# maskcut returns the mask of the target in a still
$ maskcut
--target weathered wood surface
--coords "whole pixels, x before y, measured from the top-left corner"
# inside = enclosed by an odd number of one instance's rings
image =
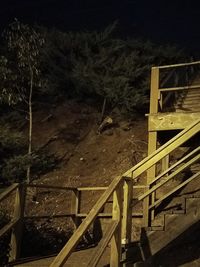
[[[73,253],[72,254],[69,258],[67,262],[67,263],[64,264],[63,267],[89,267],[89,263],[93,254],[97,251],[97,247],[93,247],[95,248],[90,248],[85,250],[77,251]],[[29,261],[25,263],[21,263],[13,265],[13,266],[32,267],[46,267],[51,265],[54,259],[54,257],[49,257],[51,258],[44,258],[42,259]],[[109,263],[110,248],[108,247],[107,247],[97,266],[100,267],[102,267],[108,265]]]
[[[188,112],[190,113],[184,112],[185,113],[177,112],[178,113],[172,112],[168,112],[170,113],[165,113],[149,114],[149,129],[147,129],[151,132],[152,131],[174,130],[180,129],[180,130],[184,129],[200,118],[200,112],[193,112],[195,113]]]

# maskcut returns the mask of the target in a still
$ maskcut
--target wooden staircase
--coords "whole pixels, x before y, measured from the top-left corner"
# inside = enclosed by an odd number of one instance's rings
[[[0,230],[0,237],[12,229],[10,266],[48,266],[52,267],[69,266],[86,266],[90,267],[99,266],[109,266],[113,267],[126,266],[138,266],[140,260],[140,266],[151,266],[152,257],[156,255],[189,228],[193,227],[200,219],[200,180],[200,142],[199,138],[200,130],[200,112],[198,102],[200,97],[197,78],[189,85],[160,88],[159,81],[159,73],[162,69],[198,65],[199,63],[177,64],[179,65],[157,67],[152,69],[151,98],[149,121],[149,153],[146,158],[123,174],[115,178],[107,188],[91,188],[91,190],[102,190],[103,193],[80,225],[76,221],[80,218],[79,205],[79,194],[80,188],[59,188],[71,191],[73,196],[72,200],[73,206],[72,212],[66,215],[74,220],[77,228],[67,243],[56,257],[37,260],[30,260],[25,263],[16,261],[18,256],[24,217],[24,193],[27,187],[36,185],[14,185],[0,196],[0,201],[16,190],[15,216],[11,222]],[[77,252],[76,248],[79,242],[84,235],[95,222],[97,218],[107,218],[108,223],[102,238],[96,246],[88,250]],[[171,107],[166,108],[169,98],[175,100],[174,93],[188,90],[181,102],[173,101],[173,108],[176,107],[176,112],[169,111]],[[161,132],[168,135],[176,129],[176,133],[159,147],[158,142],[158,137]],[[183,146],[186,152],[172,163],[170,159],[179,153]],[[133,184],[145,174],[147,178],[145,184]],[[113,204],[109,213],[103,215],[103,210],[108,203]],[[136,219],[138,223],[138,234],[135,229]],[[191,185],[196,188],[195,192],[190,190]],[[195,111],[194,102],[197,107]],[[170,97],[166,96],[170,92]],[[182,111],[179,112],[180,106]],[[187,111],[183,110],[187,107]]]

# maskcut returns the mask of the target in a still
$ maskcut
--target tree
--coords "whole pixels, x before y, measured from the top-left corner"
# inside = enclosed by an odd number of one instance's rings
[[[104,110],[105,104],[110,110],[117,106],[128,114],[132,114],[136,111],[147,112],[149,99],[150,77],[150,70],[153,65],[169,64],[179,62],[183,59],[183,52],[172,46],[159,46],[147,41],[135,39],[124,39],[116,38],[113,33],[116,27],[116,23],[114,23],[101,32],[73,32],[65,33],[55,30],[43,31],[46,39],[45,46],[45,52],[43,55],[43,60],[45,68],[45,73],[52,91],[55,95],[64,95],[68,97],[76,96],[85,98],[91,97],[100,99],[104,104],[101,110]]]
[[[32,138],[33,114],[32,110],[33,100],[33,91],[41,87],[42,83],[40,65],[40,50],[44,43],[44,40],[39,33],[38,33],[32,28],[19,22],[16,18],[13,23],[9,25],[7,30],[4,33],[5,40],[6,40],[9,53],[9,58],[1,57],[0,64],[0,70],[2,78],[1,85],[1,99],[6,102],[10,104],[15,104],[19,102],[22,102],[26,104],[28,108],[29,125],[28,144],[28,156],[31,156],[32,150]],[[27,170],[27,182],[30,183],[30,164]]]

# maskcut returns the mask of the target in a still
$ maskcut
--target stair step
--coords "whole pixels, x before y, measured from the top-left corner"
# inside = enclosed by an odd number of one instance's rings
[[[186,213],[190,212],[191,210],[197,212],[199,211],[200,203],[200,198],[196,197],[197,198],[192,197],[194,198],[187,198],[186,201]]]
[[[150,227],[145,227],[145,230],[150,232],[153,231],[164,231],[164,226],[152,226]]]

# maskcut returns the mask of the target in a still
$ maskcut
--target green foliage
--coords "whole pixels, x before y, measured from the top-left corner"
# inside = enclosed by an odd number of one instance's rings
[[[27,155],[26,152],[27,142],[22,133],[15,131],[7,126],[3,125],[5,126],[0,126],[0,176],[1,178],[0,183],[4,183],[21,182],[25,180],[27,167],[30,165],[32,168],[32,178],[35,179],[43,173],[47,172],[56,166],[57,162],[57,159],[46,151],[42,150],[34,152],[30,155]]]
[[[10,104],[14,104],[18,101],[23,101],[27,102],[30,94],[30,90],[31,84],[36,88],[42,87],[41,86],[40,57],[40,49],[44,42],[44,40],[39,33],[38,33],[32,28],[27,25],[21,23],[15,19],[15,21],[8,26],[3,35],[6,43],[8,53],[7,54],[7,59],[5,56],[1,56],[0,61],[0,71],[1,83],[0,92],[1,100],[8,102]]]
[[[126,40],[118,39],[113,37],[113,32],[116,26],[115,23],[101,32],[62,33],[55,30],[45,32],[45,44],[43,56],[43,61],[44,71],[49,82],[49,86],[50,92],[56,95],[63,95],[64,92],[67,96],[80,96],[85,97],[90,96],[98,98],[106,98],[111,107],[116,106],[121,107],[131,113],[136,109],[141,109],[141,106],[147,106],[149,99],[150,77],[150,70],[153,65],[158,65],[176,63],[183,59],[183,52],[174,47],[170,46],[158,46],[147,41],[130,39]]]

